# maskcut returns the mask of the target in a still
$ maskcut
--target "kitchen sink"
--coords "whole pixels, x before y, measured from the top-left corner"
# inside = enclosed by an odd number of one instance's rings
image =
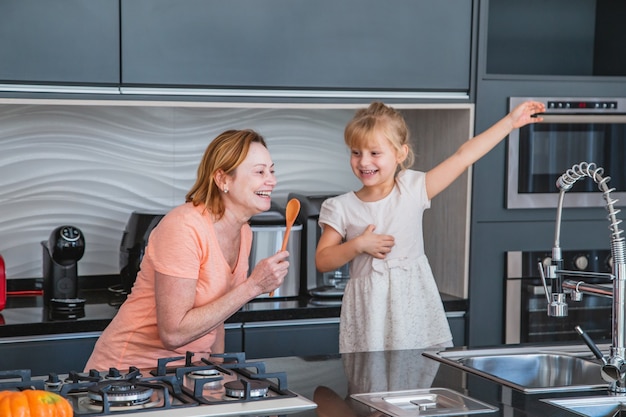
[[[550,347],[503,347],[488,349],[447,350],[436,352],[426,351],[424,355],[454,367],[526,393],[541,393],[586,390],[606,390],[609,384],[601,378],[601,364],[591,353],[585,345]],[[603,348],[608,351],[608,345]]]
[[[552,405],[583,416],[594,417],[622,417],[626,416],[626,396],[596,396],[573,398],[545,399],[540,400]]]
[[[497,408],[446,388],[429,388],[431,389],[396,391],[358,394],[351,394],[352,398],[388,415],[395,417],[424,416],[435,416],[442,417],[494,412],[498,410]]]

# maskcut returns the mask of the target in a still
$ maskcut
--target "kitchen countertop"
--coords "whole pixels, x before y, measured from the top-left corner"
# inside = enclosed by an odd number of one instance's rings
[[[605,391],[576,392],[552,394],[526,394],[463,371],[423,356],[421,350],[372,352],[310,357],[290,357],[261,359],[266,365],[266,372],[287,372],[289,389],[318,403],[318,409],[294,414],[294,417],[373,417],[378,415],[368,407],[350,398],[350,394],[436,388],[446,388],[499,408],[496,412],[474,414],[481,417],[570,417],[574,414],[540,401],[547,398],[608,395]],[[80,291],[80,296],[86,299],[86,316],[80,319],[55,321],[47,320],[42,296],[29,296],[9,297],[6,310],[0,312],[4,324],[0,326],[0,337],[100,331],[110,322],[123,298],[105,289],[89,289]],[[326,317],[339,317],[340,306],[313,306],[309,297],[297,297],[285,299],[257,299],[247,304],[228,321],[237,323],[252,321],[306,319]],[[468,301],[444,295],[442,297],[447,311],[466,311]]]
[[[436,388],[447,388],[498,408],[495,412],[474,414],[483,417],[562,417],[578,415],[540,401],[548,398],[594,396],[608,395],[606,391],[598,391],[538,394],[526,394],[462,371],[426,357],[419,350],[370,352],[307,358],[293,357],[264,359],[268,372],[287,372],[289,389],[315,401],[319,405],[317,409],[292,415],[299,417],[376,417],[380,416],[364,405],[350,398],[350,394]]]
[[[4,310],[0,311],[0,338],[70,333],[93,332],[100,332],[107,326],[124,300],[124,295],[111,290],[115,285],[104,288],[94,288],[83,284],[78,296],[85,299],[85,317],[68,320],[51,320],[41,295],[31,295],[9,296]],[[250,302],[228,319],[226,323],[243,323],[264,321],[297,320],[340,317],[340,305],[317,305],[316,300],[306,296],[278,298],[258,298]],[[445,294],[441,294],[446,311],[467,311],[468,306],[467,300]],[[38,279],[31,282],[20,282],[21,287],[16,289],[22,291],[41,288]],[[11,280],[8,280],[9,290],[16,290],[11,287]],[[31,288],[24,288],[25,284]]]

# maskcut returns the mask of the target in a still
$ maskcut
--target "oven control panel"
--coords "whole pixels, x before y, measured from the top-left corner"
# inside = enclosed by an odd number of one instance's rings
[[[611,101],[564,101],[560,100],[556,101],[552,100],[548,100],[546,106],[547,110],[616,110],[618,107],[618,102],[613,100]]]

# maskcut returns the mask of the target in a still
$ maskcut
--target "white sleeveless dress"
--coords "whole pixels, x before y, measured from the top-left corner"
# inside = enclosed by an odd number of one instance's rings
[[[406,170],[399,173],[393,191],[384,199],[374,202],[363,202],[352,192],[328,199],[322,204],[318,223],[332,227],[348,240],[360,235],[370,223],[376,225],[375,233],[394,235],[395,245],[385,259],[376,259],[366,254],[359,255],[350,264],[350,277],[342,300],[340,327],[340,353],[389,350],[420,349],[442,344],[451,345],[452,336],[435,280],[424,250],[422,220],[424,210],[430,208],[425,187],[425,172]]]

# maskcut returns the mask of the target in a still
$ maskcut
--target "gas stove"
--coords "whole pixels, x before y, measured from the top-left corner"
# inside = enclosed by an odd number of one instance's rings
[[[287,389],[287,378],[285,372],[267,373],[264,362],[247,362],[243,353],[215,354],[208,359],[202,358],[200,362],[194,362],[192,351],[185,356],[158,359],[155,369],[143,370],[133,367],[123,371],[113,368],[106,371],[91,370],[87,373],[70,372],[65,375],[52,374],[32,377],[30,370],[18,370],[0,371],[0,390],[12,390],[37,389],[55,392],[67,399],[72,405],[75,417],[81,416],[192,417],[231,416],[264,416],[289,414],[315,408],[315,403]],[[179,362],[184,359],[184,366],[170,366],[172,362]]]

